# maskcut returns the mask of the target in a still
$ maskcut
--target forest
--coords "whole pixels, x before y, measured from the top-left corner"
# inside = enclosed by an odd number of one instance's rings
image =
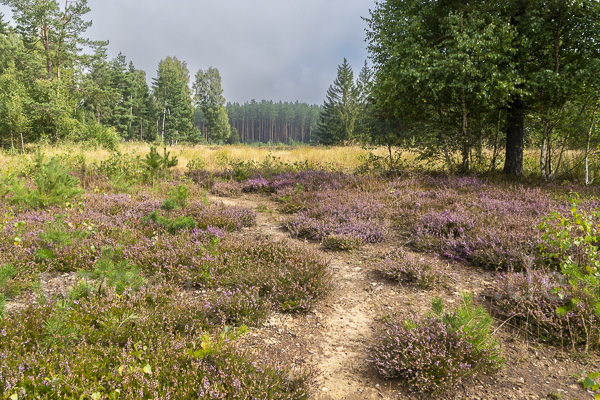
[[[317,125],[320,107],[297,102],[251,101],[243,105],[226,103],[221,86],[221,79],[218,69],[199,70],[192,78],[186,62],[170,56],[160,61],[155,76],[150,81],[146,72],[138,69],[122,53],[110,61],[107,56],[108,42],[87,40],[84,33],[92,23],[85,18],[90,9],[85,1],[68,2],[65,9],[53,1],[40,3],[33,1],[3,1],[12,7],[14,26],[8,23],[6,17],[0,16],[0,148],[24,150],[29,143],[66,141],[93,143],[113,149],[122,140],[149,142],[159,140],[165,143],[250,143],[257,142],[308,143],[318,141],[313,132]]]

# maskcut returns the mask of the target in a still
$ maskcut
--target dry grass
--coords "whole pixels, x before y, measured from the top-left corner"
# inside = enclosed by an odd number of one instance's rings
[[[359,166],[361,162],[359,156],[368,154],[368,151],[357,146],[339,147],[317,147],[313,146],[285,147],[276,146],[270,147],[257,147],[240,145],[232,146],[184,146],[178,145],[166,147],[171,154],[177,156],[179,160],[178,169],[183,171],[190,160],[200,159],[205,163],[208,170],[218,170],[224,167],[218,161],[224,157],[233,160],[251,161],[261,162],[270,154],[286,163],[302,162],[306,161],[314,165],[330,165],[341,170],[351,170]],[[107,159],[111,153],[107,150],[101,149],[85,149],[81,146],[75,145],[64,145],[60,146],[48,146],[44,148],[44,153],[48,156],[54,156],[66,153],[73,154],[83,153],[90,163],[97,162]],[[150,151],[150,145],[142,143],[123,143],[118,150],[124,153],[132,153],[144,155]],[[6,169],[17,164],[22,156],[13,156],[0,152],[0,169]],[[384,155],[386,150],[382,148],[375,151],[375,153]]]

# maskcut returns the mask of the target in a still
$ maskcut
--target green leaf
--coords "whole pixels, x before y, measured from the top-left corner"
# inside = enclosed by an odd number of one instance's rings
[[[596,384],[595,381],[588,376],[584,380],[583,385],[585,389],[589,389],[593,388]]]

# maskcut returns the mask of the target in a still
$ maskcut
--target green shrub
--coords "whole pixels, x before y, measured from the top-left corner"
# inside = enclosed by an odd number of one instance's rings
[[[160,215],[158,211],[153,211],[145,220],[153,221],[159,225],[164,226],[170,233],[174,233],[181,230],[193,229],[197,227],[196,221],[191,217],[183,216],[179,216],[173,219],[164,217]],[[168,202],[169,207],[174,203]]]
[[[130,265],[128,261],[113,262],[113,258],[114,252],[109,248],[104,248],[100,259],[95,263],[93,271],[89,272],[79,271],[80,276],[87,279],[80,281],[71,294],[71,297],[76,299],[89,296],[91,294],[104,295],[108,287],[113,288],[117,294],[121,295],[128,289],[138,291],[145,282],[138,269]],[[90,283],[88,279],[94,280]]]
[[[226,312],[229,308],[218,305],[207,307],[204,301],[185,296],[168,285],[117,296],[109,290],[108,295],[74,301],[61,300],[38,306],[31,305],[18,314],[7,316],[1,328],[0,352],[6,357],[0,365],[0,392],[7,398],[23,396],[48,400],[57,398],[88,399],[217,398],[230,399],[239,398],[308,400],[315,375],[308,369],[292,369],[283,365],[265,361],[235,345],[235,341],[247,331],[244,327],[221,326],[203,327],[199,325],[206,315],[217,309]],[[235,304],[231,304],[236,312],[240,310]]]
[[[151,182],[154,182],[155,178],[161,176],[164,171],[170,168],[177,166],[178,160],[176,156],[170,157],[170,152],[167,152],[166,147],[164,147],[162,157],[157,151],[156,147],[150,147],[150,153],[145,156],[141,161],[143,165],[146,172],[146,178],[151,180]]]
[[[461,305],[452,313],[444,312],[441,298],[434,299],[433,306],[434,312],[421,320],[415,318],[403,319],[399,318],[379,328],[367,349],[371,361],[378,372],[386,379],[398,378],[419,391],[438,393],[450,391],[456,388],[467,380],[498,372],[504,361],[501,355],[498,341],[490,335],[493,320],[482,307],[475,308],[472,303],[472,296],[463,294]]]
[[[189,191],[189,187],[184,184],[182,185],[178,185],[175,187],[171,187],[168,193],[168,197],[167,199],[174,203],[177,207],[182,208],[186,207],[190,192]]]
[[[75,142],[81,142],[88,146],[105,148],[112,151],[116,150],[119,144],[122,139],[115,129],[114,127],[109,127],[102,125],[94,123],[84,126],[80,135],[72,137]]]
[[[52,158],[49,162],[42,165],[39,170],[34,173],[33,178],[35,189],[31,189],[24,184],[21,180],[14,178],[8,183],[13,196],[9,199],[11,203],[27,208],[43,208],[63,204],[68,202],[72,202],[80,195],[84,193],[84,190],[78,187],[79,180],[69,175],[68,172],[56,159]]]
[[[0,295],[6,296],[10,298],[18,294],[20,290],[20,286],[14,279],[17,274],[16,270],[12,265],[8,264],[6,265],[0,265]]]

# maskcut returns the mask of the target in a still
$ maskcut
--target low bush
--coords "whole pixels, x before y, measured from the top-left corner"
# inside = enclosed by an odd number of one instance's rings
[[[150,290],[144,289],[137,293],[125,292],[121,297],[109,291],[106,296],[80,299],[72,302],[66,300],[52,301],[45,305],[32,304],[20,312],[6,316],[0,323],[0,355],[2,353],[0,390],[6,397],[50,399],[61,398],[123,399],[184,398],[249,398],[272,399],[308,399],[314,383],[314,373],[305,369],[295,369],[263,360],[236,346],[236,339],[246,331],[243,327],[237,328],[216,324],[210,328],[203,322],[212,311],[219,310],[223,313],[243,310],[235,306],[203,306],[204,302],[187,299],[171,287],[160,286]],[[176,313],[171,310],[188,309],[188,313]]]
[[[458,260],[464,260],[476,265],[493,269],[521,269],[525,267],[523,255],[538,258],[540,246],[543,242],[540,233],[536,228],[544,216],[554,209],[563,207],[548,194],[540,189],[532,189],[516,186],[506,186],[489,183],[476,177],[423,176],[407,179],[397,179],[391,183],[389,201],[397,211],[394,216],[395,225],[410,234],[414,245],[418,250],[433,251],[442,256]]]
[[[575,287],[568,284],[561,273],[530,269],[523,272],[510,272],[499,275],[495,284],[494,305],[493,309],[497,317],[519,327],[529,335],[537,340],[562,345],[583,345],[587,347],[598,348],[600,343],[600,312],[597,301],[594,297],[590,296],[586,288],[581,286]]]
[[[506,320],[510,319],[526,332],[541,341],[575,345],[584,345],[586,349],[600,347],[600,254],[599,250],[600,232],[598,228],[600,212],[594,211],[588,214],[580,208],[579,199],[572,195],[570,212],[554,212],[538,227],[543,231],[540,260],[547,266],[539,265],[537,270],[532,266],[522,273],[509,272],[496,277],[495,310],[499,317]]]
[[[35,189],[33,189],[16,177],[12,177],[8,182],[1,183],[0,193],[1,195],[3,190],[6,194],[10,193],[9,202],[20,206],[24,208],[45,208],[72,202],[85,191],[79,187],[79,180],[69,175],[68,172],[56,159],[52,158],[48,163],[43,164],[37,169],[32,178]]]
[[[424,289],[430,289],[436,286],[446,284],[449,277],[444,271],[433,267],[431,263],[422,258],[417,260],[416,258],[404,251],[400,251],[390,255],[375,265],[375,268],[381,272],[386,278],[396,280],[402,283],[415,284]]]
[[[331,236],[350,238],[352,243],[376,243],[385,240],[388,229],[385,204],[372,195],[362,193],[352,194],[340,191],[327,191],[322,193],[317,193],[306,211],[302,211],[290,219],[286,224],[287,229],[295,236],[319,240],[323,240]]]
[[[219,181],[214,183],[211,189],[211,193],[217,196],[224,197],[239,197],[242,193],[242,188],[239,182],[233,180],[231,181]]]
[[[327,262],[323,261],[318,255],[301,248],[282,242],[269,242],[263,239],[246,239],[236,243],[224,242],[218,248],[218,254],[214,257],[218,268],[210,273],[213,278],[212,285],[228,287],[252,287],[259,288],[260,295],[269,298],[279,311],[292,312],[308,312],[322,298],[332,290],[332,277]]]
[[[463,303],[453,313],[444,313],[440,298],[434,301],[434,313],[422,319],[414,317],[407,319],[398,318],[377,329],[375,335],[367,349],[370,360],[381,376],[387,379],[399,378],[418,391],[441,393],[452,390],[469,380],[483,375],[496,373],[501,367],[503,363],[498,343],[490,334],[492,319],[481,307],[474,308],[471,296],[463,295]]]
[[[92,123],[84,126],[79,135],[73,135],[74,143],[82,143],[87,146],[94,148],[95,147],[101,147],[113,151],[115,151],[122,139],[114,127],[108,127],[98,124]]]
[[[322,243],[325,248],[333,249],[346,250],[351,250],[358,249],[363,243],[360,237],[352,235],[346,234],[336,235],[338,234],[332,234],[322,239]]]

